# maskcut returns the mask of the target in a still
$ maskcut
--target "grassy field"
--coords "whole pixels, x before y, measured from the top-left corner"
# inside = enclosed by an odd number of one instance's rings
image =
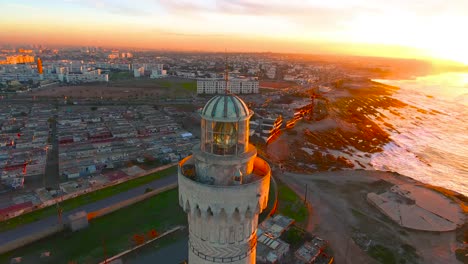
[[[111,86],[126,86],[133,83],[134,87],[149,88],[164,88],[183,89],[189,91],[196,92],[196,81],[194,80],[171,77],[167,78],[160,78],[156,79],[144,78],[135,78],[127,79],[123,78],[121,79],[117,79],[111,82]]]
[[[131,189],[148,183],[160,178],[176,173],[177,167],[176,166],[142,177],[138,178],[113,186],[90,193],[71,199],[65,201],[60,204],[62,209],[66,212],[76,208],[85,204],[91,203]],[[21,225],[33,222],[43,218],[58,214],[57,213],[57,207],[54,205],[13,218],[1,223],[0,228],[0,232],[12,229]]]
[[[113,213],[90,222],[90,226],[83,230],[73,233],[69,231],[65,231],[27,246],[5,254],[0,256],[0,263],[8,263],[12,257],[22,256],[24,263],[66,263],[70,261],[76,261],[76,263],[96,263],[103,260],[105,255],[109,257],[119,253],[129,248],[133,245],[132,237],[136,234],[144,234],[152,229],[156,229],[160,233],[174,226],[186,224],[186,216],[182,209],[178,206],[178,191],[175,189],[160,194],[141,202],[126,208],[121,209]],[[39,260],[40,254],[46,251],[50,251],[52,256],[46,259]]]
[[[161,78],[163,79],[153,79],[152,82],[157,85],[161,87],[169,88],[174,89],[183,89],[190,92],[196,92],[196,81],[192,80],[183,80],[167,79]]]
[[[123,72],[110,72],[109,76],[109,80],[111,81],[124,80],[129,79],[133,79],[133,72],[125,71],[121,71]]]
[[[296,220],[296,224],[301,227],[306,227],[308,218],[308,211],[306,206],[301,198],[295,194],[295,192],[286,185],[280,181],[277,181],[278,189],[278,207],[277,212],[286,216],[292,218]]]
[[[168,256],[164,256],[165,259],[161,259],[151,258],[158,261],[155,263],[183,263],[178,260],[176,262],[172,260],[177,259],[187,259],[186,257],[188,252],[186,249],[184,252],[178,251],[186,248],[179,245],[185,243],[189,236],[187,228],[185,229],[176,231],[149,244],[129,253],[122,257],[123,263],[149,263],[148,259],[148,255],[159,254],[156,252],[170,246],[174,246],[177,248],[172,251],[177,252],[177,256],[173,256],[172,254]]]

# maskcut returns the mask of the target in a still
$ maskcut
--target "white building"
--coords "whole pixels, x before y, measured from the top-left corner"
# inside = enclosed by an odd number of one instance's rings
[[[189,256],[188,260],[190,264],[222,263],[243,264],[252,264],[256,262],[256,251],[258,216],[267,207],[270,181],[270,168],[267,162],[257,156],[257,149],[249,143],[248,129],[250,118],[253,114],[239,97],[229,94],[215,96],[205,106],[201,112],[201,142],[193,148],[193,155],[186,158],[179,163],[178,172],[179,204],[188,215],[189,233]]]
[[[134,77],[139,78],[137,77],[141,77],[145,75],[145,67],[138,67],[140,68],[135,68],[134,71]]]
[[[153,66],[152,69],[151,73],[150,78],[154,79],[158,78],[162,78],[167,76],[167,71],[163,69],[163,64],[157,64]]]
[[[230,79],[228,82],[228,89],[231,93],[238,94],[246,94],[259,93],[259,81],[253,78],[247,78],[245,79]],[[197,79],[197,94],[224,94],[226,91],[226,81],[221,79],[205,79]]]
[[[178,77],[185,78],[195,78],[196,76],[195,72],[189,72],[181,71],[177,71],[176,73]]]
[[[283,80],[288,81],[294,81],[296,80],[296,76],[294,75],[284,75]]]
[[[90,82],[108,82],[109,80],[108,74],[101,74],[101,70],[99,69],[95,69],[97,70],[86,71],[82,73],[74,73],[58,74],[59,81],[71,83]]]
[[[266,72],[267,77],[271,79],[274,79],[276,76],[276,67],[270,67]]]

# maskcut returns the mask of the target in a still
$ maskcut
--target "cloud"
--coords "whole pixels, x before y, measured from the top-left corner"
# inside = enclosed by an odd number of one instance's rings
[[[266,18],[276,19],[278,21],[289,21],[299,27],[307,29],[322,30],[335,29],[340,27],[348,20],[362,12],[372,12],[368,8],[359,10],[355,10],[353,6],[335,7],[329,7],[321,5],[314,5],[295,0],[283,1],[277,1],[271,0],[267,1],[243,0],[221,0],[215,1],[209,4],[201,1],[177,0],[159,0],[158,3],[168,12],[175,15],[182,15],[185,17],[192,17],[203,20],[206,19],[205,14],[225,16],[245,16],[254,17],[259,21]],[[226,21],[232,23],[237,21],[231,17],[226,17]]]
[[[67,3],[70,3],[79,5],[87,8],[98,9],[109,13],[128,16],[147,16],[153,14],[146,9],[141,5],[136,7],[130,2],[126,3],[121,1],[101,0],[63,0]]]
[[[21,9],[27,11],[33,11],[33,10],[35,11],[40,9],[38,8],[37,7],[24,4],[14,3],[8,3],[7,6],[11,8],[17,9]]]
[[[224,37],[228,35],[224,34],[207,34],[189,33],[184,33],[172,31],[167,31],[159,29],[156,29],[152,31],[157,34],[160,35],[170,36],[181,37],[195,37],[193,38],[200,37]]]

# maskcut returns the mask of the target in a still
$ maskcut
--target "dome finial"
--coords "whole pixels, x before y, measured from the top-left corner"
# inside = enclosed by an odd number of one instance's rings
[[[224,94],[215,96],[208,101],[205,105],[200,113],[203,119],[215,121],[234,122],[245,119],[250,118],[253,113],[247,106],[243,100],[237,96],[233,94]]]
[[[230,94],[230,93],[228,85],[229,80],[228,77],[229,72],[228,65],[228,60],[227,49],[225,49],[225,75],[224,73],[225,81],[225,94],[227,94],[225,95]]]

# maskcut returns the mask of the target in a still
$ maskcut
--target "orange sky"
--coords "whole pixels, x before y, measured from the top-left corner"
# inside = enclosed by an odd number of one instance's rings
[[[265,1],[255,0],[208,0],[204,1],[170,0],[113,1],[109,0],[76,0],[54,1],[45,0],[41,1],[16,1],[8,3],[0,3],[0,8],[3,14],[0,18],[0,43],[31,43],[149,48],[174,50],[235,51],[256,51],[353,54],[374,56],[448,59],[468,64],[468,36],[460,31],[460,25],[468,25],[468,1],[451,1],[429,0],[423,2],[396,0],[391,1],[379,0],[370,1],[356,0],[301,1],[297,0],[280,1],[276,0]]]

